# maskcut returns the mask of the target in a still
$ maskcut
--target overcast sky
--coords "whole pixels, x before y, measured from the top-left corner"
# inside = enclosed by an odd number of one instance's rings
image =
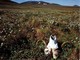
[[[80,7],[80,0],[11,0],[19,3],[27,1],[43,1],[53,3],[57,3],[58,4],[71,6],[75,5],[79,5]]]

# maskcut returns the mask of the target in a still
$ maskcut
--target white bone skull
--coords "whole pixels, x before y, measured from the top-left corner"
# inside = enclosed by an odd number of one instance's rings
[[[53,57],[55,60],[58,56],[58,52],[57,48],[58,50],[58,45],[57,41],[56,36],[52,36],[52,34],[49,39],[49,43],[48,44],[44,50],[45,55],[49,55],[52,51]]]

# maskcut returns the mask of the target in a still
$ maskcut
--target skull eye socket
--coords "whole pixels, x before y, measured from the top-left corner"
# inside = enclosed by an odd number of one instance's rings
[[[48,50],[45,51],[48,52]]]
[[[56,58],[58,55],[59,54],[55,54]]]

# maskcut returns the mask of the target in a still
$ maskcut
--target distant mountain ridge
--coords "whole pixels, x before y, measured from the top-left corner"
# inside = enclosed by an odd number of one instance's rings
[[[61,6],[61,5],[54,3],[50,3],[42,1],[27,1],[22,3],[20,3],[24,5],[29,4],[38,4],[49,5],[55,5],[58,6],[56,5],[60,6]]]
[[[0,5],[17,5],[15,4],[20,5],[25,5],[30,4],[28,5],[32,4],[30,5],[35,4],[33,5],[38,4],[43,5],[47,5],[60,6],[64,6],[56,3],[50,3],[43,1],[28,1],[20,3],[15,2],[10,0],[0,0]],[[75,5],[73,6],[71,7],[80,7],[80,6],[76,5]]]
[[[47,4],[51,4],[50,3],[42,1],[27,1],[20,4],[45,4],[43,3]]]
[[[18,4],[18,3],[13,1],[7,0],[0,0],[0,5],[7,5]]]
[[[78,5],[74,5],[74,7],[80,7]]]

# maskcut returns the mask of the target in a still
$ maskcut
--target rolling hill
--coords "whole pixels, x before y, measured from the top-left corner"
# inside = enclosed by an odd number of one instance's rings
[[[29,8],[49,8],[53,9],[51,8],[56,9],[62,9],[69,8],[70,9],[75,8],[79,8],[79,6],[74,5],[76,6],[65,6],[58,4],[54,3],[50,3],[42,1],[28,1],[20,3],[19,3],[12,1],[8,0],[4,1],[6,0],[1,0],[0,3],[0,8],[14,8],[21,9],[19,8],[23,9],[26,8],[24,9]]]
[[[9,5],[18,4],[18,3],[13,1],[7,0],[1,0],[0,3],[0,5]]]
[[[26,4],[50,4],[50,3],[42,1],[28,1],[26,2],[20,3],[25,5]]]

